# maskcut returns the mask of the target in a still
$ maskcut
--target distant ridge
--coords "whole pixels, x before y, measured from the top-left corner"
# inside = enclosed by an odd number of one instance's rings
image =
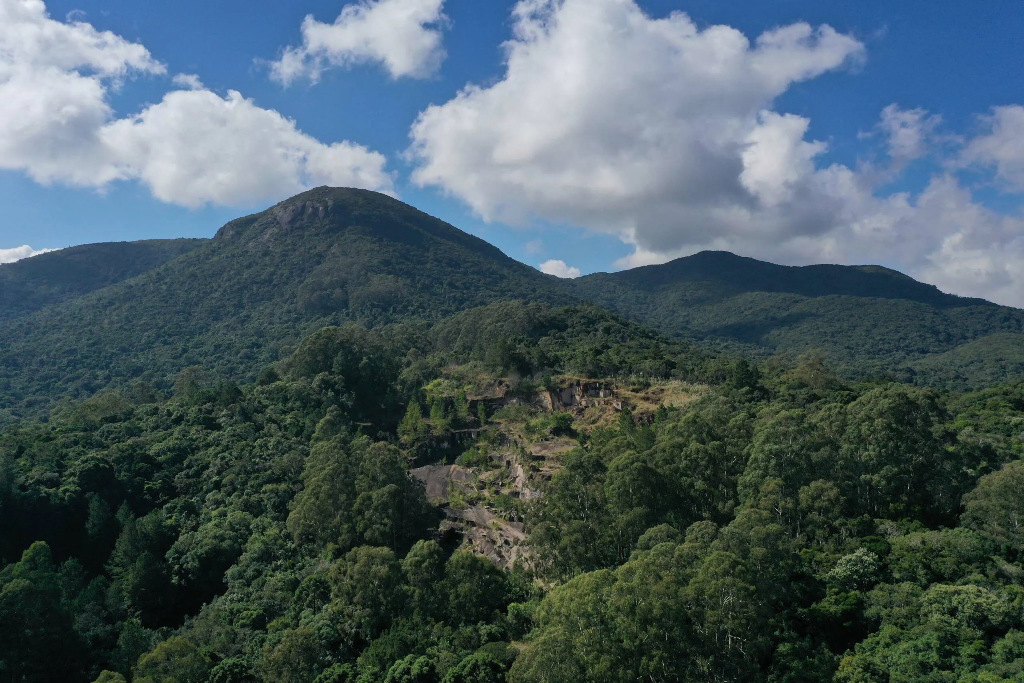
[[[850,266],[832,265],[785,266],[762,261],[724,251],[704,251],[693,255],[676,259],[661,265],[644,266],[612,274],[595,274],[580,281],[592,281],[606,277],[648,291],[662,290],[684,282],[712,284],[723,291],[742,292],[754,291],[797,294],[808,297],[833,296],[837,295],[910,300],[939,306],[996,305],[982,299],[961,297],[941,292],[937,287],[917,281],[898,271],[875,265]]]
[[[801,354],[813,349],[823,352],[835,367],[847,376],[886,375],[908,381],[966,388],[1022,376],[1022,359],[1007,357],[1008,344],[973,343],[998,334],[1020,334],[1024,328],[1024,311],[977,299],[948,294],[891,269],[878,266],[815,265],[798,267],[777,265],[721,251],[707,251],[659,265],[646,266],[616,273],[598,273],[574,280],[570,286],[575,295],[633,320],[672,335],[701,340],[741,352],[768,355],[778,353]],[[956,365],[939,370],[934,363],[924,362],[928,357],[949,352],[971,342],[964,353],[948,356]]]
[[[91,244],[71,247],[42,254],[7,264],[0,264],[0,319],[22,315],[62,301],[66,301],[144,273],[200,246],[206,240],[194,239],[173,239]]]

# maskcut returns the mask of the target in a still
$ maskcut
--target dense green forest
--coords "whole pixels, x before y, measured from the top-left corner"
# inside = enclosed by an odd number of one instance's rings
[[[698,341],[708,348],[763,358],[786,353],[793,359],[812,350],[820,351],[839,375],[852,380],[883,376],[922,385],[969,390],[1024,378],[1024,314],[1019,310],[949,295],[885,268],[828,266],[783,267],[721,252],[707,252],[660,265],[563,281],[515,261],[487,243],[388,196],[363,190],[316,188],[223,227],[214,239],[143,242],[77,247],[0,266],[0,424],[46,415],[60,397],[83,399],[106,387],[125,388],[139,380],[167,392],[183,369],[198,364],[223,381],[252,382],[260,368],[288,356],[304,336],[324,326],[356,321],[374,328],[401,321],[431,324],[473,307],[510,299],[569,306],[585,300],[673,337]]]
[[[512,260],[487,243],[382,194],[320,187],[223,227],[214,239],[95,245],[56,252],[0,267],[0,683],[548,683],[657,681],[799,683],[1024,683],[1024,312],[955,296],[881,267],[787,267],[711,252],[633,271],[562,281]]]
[[[4,265],[0,270],[0,320],[30,313],[50,305],[71,300],[89,293],[140,275],[200,246],[205,241],[197,239],[176,239],[96,244],[71,247]]]
[[[854,379],[882,375],[917,384],[972,389],[1023,377],[1021,343],[1024,338],[1024,312],[982,300],[952,296],[891,270],[875,266],[851,267],[823,265],[800,267],[781,266],[722,252],[704,252],[664,264],[580,278],[571,283],[572,291],[581,298],[669,334],[713,342],[716,346],[766,357],[785,351],[795,356],[814,348],[823,352],[840,375]]]
[[[135,277],[0,325],[0,423],[48,411],[55,396],[86,397],[103,388],[141,380],[167,390],[183,368],[200,364],[220,378],[251,382],[259,368],[289,354],[306,334],[326,325],[355,320],[374,326],[398,320],[436,320],[471,307],[509,298],[554,303],[567,301],[556,279],[508,258],[493,246],[387,196],[369,191],[322,188],[303,193],[262,213],[232,221],[196,249]],[[36,258],[24,261],[36,268]]]
[[[23,421],[0,431],[0,680],[168,683],[286,682],[783,681],[999,683],[1024,680],[1024,500],[1024,387],[1013,383],[964,394],[879,380],[861,384],[840,379],[817,356],[753,363],[660,336],[595,308],[503,303],[466,311],[433,326],[412,322],[322,328],[244,385],[225,382],[201,366],[184,370],[168,393],[144,382],[58,405],[47,421]],[[519,560],[504,568],[479,555],[450,524],[462,506],[484,506],[495,511],[494,525],[520,524],[526,535]],[[437,462],[472,474],[465,492],[433,502],[408,469]],[[615,389],[616,402],[554,408],[537,400],[587,379]],[[494,483],[526,469],[540,495],[516,498]],[[657,405],[634,397],[667,396],[666,387],[682,398]],[[535,454],[559,447],[539,468]]]

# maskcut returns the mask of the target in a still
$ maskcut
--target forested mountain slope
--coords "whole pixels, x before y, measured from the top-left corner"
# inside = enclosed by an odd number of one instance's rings
[[[567,281],[545,275],[504,255],[495,247],[386,195],[360,190],[317,187],[260,213],[230,222],[212,240],[96,245],[65,250],[0,267],[0,422],[47,411],[60,397],[84,397],[102,388],[142,379],[166,390],[181,369],[198,364],[214,377],[251,379],[257,368],[288,354],[302,336],[325,325],[355,320],[373,327],[400,320],[430,324],[466,309],[504,299],[563,305],[587,300],[668,335],[700,341],[736,352],[764,356],[782,352],[795,356],[817,349],[846,378],[884,375],[923,384],[972,389],[1024,376],[1023,311],[953,296],[881,267],[812,266],[801,268],[779,266],[722,252],[707,252],[661,265]]]
[[[200,246],[205,240],[193,239],[175,239],[81,245],[43,254],[8,264],[0,264],[0,320],[26,314],[56,303],[69,300],[142,274]]]
[[[1021,377],[1021,344],[977,342],[991,335],[1019,335],[1024,329],[1024,311],[976,299],[953,296],[890,269],[874,266],[817,265],[802,267],[781,266],[723,252],[704,252],[663,264],[614,273],[593,274],[572,282],[572,290],[580,297],[669,334],[726,343],[738,349],[761,354],[788,352],[796,354],[819,348],[839,372],[847,376],[888,375],[925,384],[974,387]],[[941,369],[930,357],[955,351],[955,367]]]
[[[965,394],[956,390],[968,374],[986,385],[1024,369],[998,359],[1021,357],[1020,311],[949,296],[884,268],[787,269],[723,254],[702,255],[658,269],[564,281],[545,276],[480,241],[382,194],[320,188],[226,225],[215,238],[132,277],[4,321],[0,329],[0,396],[10,425],[0,425],[0,683],[309,683],[622,683],[636,680],[873,683],[1008,683],[1024,677],[1024,504],[1024,390],[1020,381]],[[763,363],[720,353],[687,336],[760,353],[821,347],[847,364],[839,377],[817,356]],[[913,366],[954,391],[850,376]],[[441,497],[409,472],[448,472]],[[599,295],[650,327],[583,302]],[[52,408],[46,421],[13,418]]]
[[[432,320],[503,298],[557,303],[570,299],[557,279],[511,259],[487,243],[385,195],[361,190],[320,188],[299,195],[258,214],[235,220],[223,227],[213,239],[162,266],[77,299],[55,305],[0,326],[0,420],[39,410],[60,396],[85,396],[107,385],[142,379],[166,387],[182,368],[198,364],[214,375],[243,379],[290,350],[305,333],[328,324],[355,319],[371,325],[404,319]]]

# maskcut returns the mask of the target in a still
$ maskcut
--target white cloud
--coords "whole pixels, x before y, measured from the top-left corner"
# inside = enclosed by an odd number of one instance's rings
[[[147,108],[139,115],[110,123],[101,130],[101,139],[113,153],[119,177],[140,179],[159,200],[196,207],[208,203],[236,205],[252,203],[264,198],[293,194],[319,184],[390,189],[390,178],[384,171],[384,156],[348,142],[326,145],[298,131],[294,123],[274,111],[261,108],[232,90],[225,99],[208,90],[180,90],[167,93],[161,102]]]
[[[845,239],[860,244],[861,260],[884,257],[886,253],[894,255],[915,277],[938,286],[945,291],[985,298],[1008,305],[1024,306],[1024,217],[1000,214],[976,202],[971,192],[949,174],[934,177],[925,190],[913,198],[901,195],[877,201],[876,212],[866,213],[862,222],[874,221],[877,231],[865,240],[855,233]]]
[[[112,115],[106,92],[131,73],[163,74],[165,70],[143,46],[129,42],[109,32],[99,32],[88,24],[78,22],[64,23],[50,19],[42,2],[38,0],[0,0],[0,168],[25,170],[34,180],[46,183],[59,180],[78,185],[93,185],[106,183],[115,175],[106,163],[107,150],[98,142],[97,132]]]
[[[270,65],[272,78],[287,85],[302,77],[316,83],[326,68],[333,66],[341,67],[368,62],[380,62],[393,78],[407,77],[424,78],[436,72],[446,55],[442,45],[441,29],[448,20],[442,12],[444,0],[362,0],[358,3],[345,6],[333,24],[321,23],[308,14],[301,27],[302,46],[285,48],[279,59]]]
[[[883,109],[878,127],[886,136],[889,156],[898,163],[905,163],[923,157],[930,147],[930,143],[936,129],[941,123],[941,116],[929,115],[926,110],[919,108],[906,110],[895,104],[891,104]]]
[[[412,155],[419,162],[412,178],[421,185],[434,185],[464,200],[484,219],[519,222],[532,216],[629,235],[643,248],[664,252],[686,242],[700,242],[738,222],[751,224],[750,214],[789,200],[796,201],[805,194],[793,175],[771,179],[772,154],[782,152],[803,163],[825,148],[821,143],[792,142],[793,135],[807,125],[796,117],[780,117],[764,110],[793,83],[836,69],[862,57],[862,44],[825,26],[793,25],[766,32],[752,44],[741,32],[723,25],[700,29],[683,13],[674,13],[663,19],[651,19],[631,0],[522,0],[515,8],[514,39],[506,44],[507,61],[505,77],[488,87],[469,85],[450,101],[424,110],[411,129]],[[802,223],[774,223],[784,233],[809,229]]]
[[[526,243],[525,247],[525,251],[529,254],[534,255],[538,255],[544,252],[544,245],[543,240],[537,239]]]
[[[994,167],[999,178],[1004,181],[1009,189],[1024,193],[1024,105],[996,106],[990,116],[982,117],[986,132],[973,139],[964,149],[961,159],[963,163]]]
[[[108,102],[110,91],[119,87],[126,77],[137,74],[163,75],[167,71],[144,47],[80,22],[64,23],[49,18],[43,3],[36,0],[0,0],[0,169],[22,170],[38,182],[101,188],[116,180],[140,180],[161,200],[195,207],[206,203],[243,204],[274,199],[320,184],[341,184],[388,191],[393,187],[382,155],[350,142],[324,144],[298,130],[294,122],[271,110],[263,109],[233,90],[224,98],[204,88],[196,76],[176,75],[174,83],[190,90],[173,90],[135,116],[117,119]]]
[[[176,85],[182,88],[195,90],[199,90],[205,88],[198,76],[194,74],[179,73],[172,78],[172,82]]]
[[[449,101],[423,110],[411,130],[414,181],[460,198],[485,219],[516,223],[536,218],[615,234],[634,247],[634,252],[614,265],[625,267],[657,263],[705,249],[725,249],[768,260],[793,264],[886,262],[949,291],[1024,306],[1024,217],[1000,214],[981,205],[955,176],[941,171],[921,193],[879,196],[878,189],[911,161],[931,154],[939,143],[958,142],[936,134],[942,119],[920,109],[885,108],[877,126],[892,167],[820,165],[826,143],[807,139],[809,119],[772,110],[775,99],[796,83],[857,62],[865,56],[861,42],[828,28],[797,24],[769,31],[752,42],[727,25],[699,28],[681,12],[659,19],[646,16],[633,0],[521,0],[514,11],[514,37],[508,44],[504,77],[489,86],[469,85]],[[1010,186],[1024,190],[1024,107],[1003,107],[986,120],[987,133],[968,143],[961,163],[990,164]]]
[[[538,267],[541,272],[561,278],[576,278],[580,276],[581,272],[579,268],[568,266],[564,261],[552,259],[541,263]]]
[[[745,148],[739,153],[743,168],[739,175],[740,184],[752,196],[757,198],[763,207],[775,207],[793,200],[803,180],[815,170],[813,158],[824,152],[828,146],[820,142],[807,142],[803,140],[810,123],[808,119],[792,115],[781,115],[768,111],[761,111],[758,124],[747,136]]]
[[[53,249],[34,249],[28,245],[23,245],[19,247],[4,249],[0,248],[0,264],[5,264],[10,263],[41,254],[56,251]]]

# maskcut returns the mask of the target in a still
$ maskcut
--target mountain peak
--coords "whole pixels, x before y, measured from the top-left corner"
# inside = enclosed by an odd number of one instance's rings
[[[233,220],[221,228],[216,235],[217,240],[245,237],[267,240],[279,231],[288,232],[322,226],[325,222],[333,224],[348,223],[351,219],[384,212],[396,211],[400,207],[416,211],[400,201],[382,193],[354,188],[344,188],[321,186],[290,197],[261,212]]]

